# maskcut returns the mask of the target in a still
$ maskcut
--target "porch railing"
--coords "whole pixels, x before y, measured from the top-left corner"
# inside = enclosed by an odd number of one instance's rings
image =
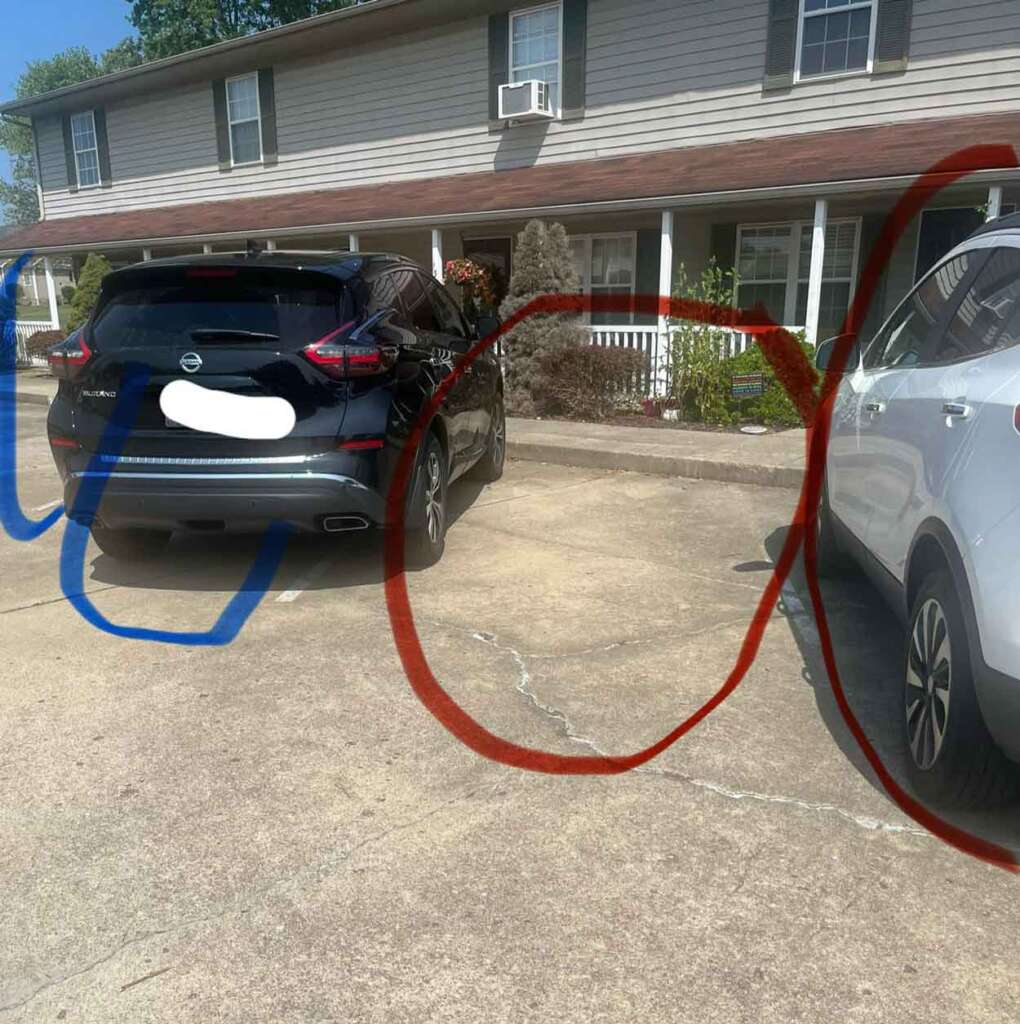
[[[27,340],[38,331],[46,331],[58,329],[57,325],[48,320],[36,320],[32,321],[15,321],[16,366],[25,367],[35,365],[47,365],[44,357],[30,356],[27,350]]]
[[[588,328],[592,344],[609,347],[620,347],[639,351],[647,357],[647,368],[629,391],[644,397],[665,397],[670,393],[671,383],[671,329],[661,335],[656,325],[593,325]],[[730,358],[745,352],[755,344],[755,334],[733,329],[715,328],[722,333],[721,357]],[[499,341],[496,350],[505,373],[507,369],[505,349]],[[798,326],[787,326],[783,329],[795,335],[804,329]]]

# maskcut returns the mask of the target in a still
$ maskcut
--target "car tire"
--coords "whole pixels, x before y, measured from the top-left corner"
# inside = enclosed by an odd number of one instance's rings
[[[490,431],[485,452],[472,469],[470,475],[472,479],[487,483],[491,483],[500,479],[503,474],[506,448],[506,426],[504,405],[502,395],[497,395],[492,411]]]
[[[447,520],[448,473],[446,456],[442,446],[435,434],[429,433],[422,445],[415,486],[412,491],[412,501],[420,506],[407,511],[409,527],[406,536],[406,550],[408,563],[417,567],[427,567],[439,561],[444,551]]]
[[[125,561],[141,561],[158,556],[166,547],[171,536],[169,531],[133,529],[114,530],[94,525],[89,528],[93,541],[104,554],[115,559]]]
[[[944,568],[927,575],[911,608],[904,665],[904,698],[902,715],[908,776],[914,789],[924,801],[949,807],[980,807],[1004,803],[1016,795],[1018,770],[996,746],[984,721],[975,690],[968,640],[960,601],[952,575]]]
[[[840,545],[834,527],[833,516],[829,504],[827,488],[827,482],[823,480],[816,520],[816,558],[818,575],[823,578],[832,578],[844,574],[848,567],[848,560]]]

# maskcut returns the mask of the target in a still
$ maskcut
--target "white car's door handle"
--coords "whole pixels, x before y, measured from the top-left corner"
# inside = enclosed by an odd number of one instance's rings
[[[876,414],[880,414],[884,412],[886,407],[885,403],[876,401],[870,401],[865,404],[866,411]]]
[[[959,402],[945,402],[942,408],[944,414],[951,417],[965,418],[969,416],[971,411],[971,407],[965,403]]]

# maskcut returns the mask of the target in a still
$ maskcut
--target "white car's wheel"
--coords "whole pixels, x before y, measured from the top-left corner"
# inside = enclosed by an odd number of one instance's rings
[[[915,599],[910,617],[904,669],[904,704],[903,719],[908,771],[913,786],[921,797],[939,805],[978,806],[1001,802],[1015,795],[1018,769],[995,746],[980,711],[972,673],[969,646],[960,603],[951,573],[943,569],[928,574]]]

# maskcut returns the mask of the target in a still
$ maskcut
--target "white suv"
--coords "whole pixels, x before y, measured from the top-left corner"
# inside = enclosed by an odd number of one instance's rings
[[[903,671],[903,719],[912,785],[923,798],[950,805],[996,802],[1015,792],[1020,758],[1020,214],[990,223],[947,255],[907,296],[870,342],[852,355],[836,397],[818,523],[819,569],[831,572],[847,554],[859,563],[905,619],[908,629]],[[818,346],[817,364],[824,369],[832,353],[835,338]]]

